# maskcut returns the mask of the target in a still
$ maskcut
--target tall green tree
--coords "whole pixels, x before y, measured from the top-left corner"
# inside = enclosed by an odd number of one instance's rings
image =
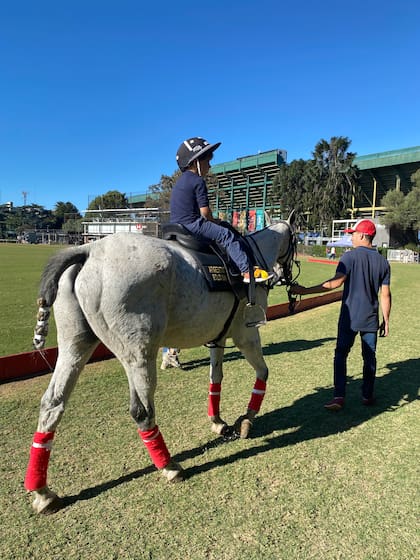
[[[273,205],[280,204],[281,208],[283,214],[287,215],[294,209],[296,212],[298,227],[306,227],[309,214],[308,210],[311,204],[311,200],[307,173],[309,163],[302,159],[298,160],[294,160],[289,164],[282,165],[279,171],[273,179],[272,189],[269,198],[269,202]]]
[[[313,153],[313,158],[311,167],[310,180],[312,184],[312,210],[319,223],[320,229],[327,228],[334,219],[345,218],[351,203],[351,195],[355,192],[357,183],[357,169],[354,163],[355,154],[348,151],[351,143],[347,137],[333,137],[328,141],[322,139],[318,142]]]
[[[411,176],[413,187],[405,196],[403,192],[396,190],[388,191],[385,196],[381,199],[381,205],[386,207],[386,212],[381,218],[381,222],[393,230],[393,235],[399,242],[402,245],[409,243],[418,243],[417,233],[420,229],[420,168]]]
[[[330,141],[320,140],[315,147],[312,160],[296,160],[282,166],[274,178],[271,199],[272,203],[280,203],[282,208],[287,212],[294,208],[299,216],[299,223],[309,229],[317,229],[321,230],[329,228],[332,220],[347,217],[348,209],[351,203],[351,195],[357,191],[357,169],[354,165],[355,154],[348,151],[351,141],[345,137],[332,137]]]
[[[58,229],[62,227],[65,222],[70,219],[80,219],[81,215],[77,207],[73,203],[69,202],[58,201],[55,205],[53,212],[53,216],[55,217],[56,221],[56,228]]]
[[[162,175],[158,184],[152,185],[148,188],[148,193],[145,206],[148,207],[156,207],[163,211],[169,211],[170,198],[173,187],[181,174],[181,170],[177,170],[171,175]]]
[[[126,195],[116,190],[111,190],[102,195],[96,197],[89,203],[88,210],[115,209],[119,209],[128,208],[128,200]]]
[[[420,230],[420,185],[414,187],[406,196],[406,201],[409,227],[414,230]]]
[[[163,211],[168,211],[170,206],[170,199],[173,187],[181,175],[181,170],[177,170],[171,175],[162,175],[159,183],[152,185],[148,188],[148,193],[145,206],[148,207],[156,207]],[[206,182],[208,189],[215,188],[217,187],[217,178],[210,172],[206,178]]]
[[[62,227],[62,230],[67,233],[80,233],[83,231],[82,218],[76,219],[70,218],[65,221]]]
[[[395,226],[405,229],[408,225],[408,217],[406,209],[406,197],[402,191],[394,190],[389,190],[381,200],[381,206],[386,207],[386,213],[380,218],[383,224],[389,227]]]
[[[45,229],[48,227],[53,228],[55,224],[55,219],[51,210],[47,210],[42,206],[34,204],[18,207],[14,207],[13,210],[5,215],[5,229],[9,231],[13,231],[17,233],[22,233],[23,231]]]

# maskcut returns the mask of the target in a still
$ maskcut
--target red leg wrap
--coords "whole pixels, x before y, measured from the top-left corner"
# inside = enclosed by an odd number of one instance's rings
[[[167,448],[162,435],[159,430],[157,424],[153,429],[146,431],[141,431],[139,428],[138,432],[142,440],[145,445],[154,464],[159,470],[167,466],[171,459],[170,454]]]
[[[261,405],[265,395],[266,382],[259,379],[256,379],[249,404],[247,408],[259,413]]]
[[[209,386],[208,410],[208,417],[218,416],[220,411],[221,386],[221,383],[210,383]]]
[[[28,491],[32,491],[40,489],[46,486],[47,482],[47,471],[52,445],[52,441],[54,436],[54,432],[49,432],[43,433],[39,432],[35,432],[32,445],[30,452],[30,456],[25,478],[24,485]]]

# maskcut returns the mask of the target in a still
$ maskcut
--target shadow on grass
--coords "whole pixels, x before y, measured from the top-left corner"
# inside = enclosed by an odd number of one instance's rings
[[[299,352],[313,349],[319,347],[328,342],[336,339],[331,337],[317,340],[307,340],[301,339],[276,343],[271,343],[263,347],[263,355],[266,356],[275,355],[287,352]],[[181,361],[183,370],[188,371],[201,366],[210,366],[210,359],[207,357],[185,362]],[[231,352],[225,352],[223,361],[226,362],[234,361],[243,357],[242,353],[239,350]]]
[[[349,430],[384,412],[391,412],[417,399],[420,373],[420,359],[411,359],[406,361],[387,364],[384,369],[390,372],[377,378],[375,389],[378,403],[371,407],[366,407],[361,404],[360,392],[361,380],[350,379],[347,386],[346,407],[338,413],[326,411],[323,406],[331,397],[331,388],[315,388],[315,392],[298,399],[289,406],[263,414],[256,419],[250,438],[256,442],[254,446],[185,470],[185,479],[202,474],[212,469],[220,467],[279,448],[297,444],[312,439],[326,437]],[[63,508],[67,507],[79,501],[91,499],[111,489],[154,472],[156,467],[149,466],[113,480],[82,490],[79,494],[63,497]],[[224,444],[234,448],[235,443],[227,442],[220,437],[200,446],[180,453],[173,457],[174,461],[182,462],[199,456],[212,449]],[[276,433],[288,430],[294,430],[286,433]]]
[[[315,388],[315,392],[295,401],[292,405],[263,414],[256,419],[250,437],[255,440],[263,438],[263,443],[216,460],[186,470],[186,479],[215,468],[267,452],[273,449],[297,444],[312,439],[326,437],[347,431],[385,412],[391,412],[417,399],[420,377],[420,359],[411,359],[406,361],[387,364],[388,373],[376,379],[375,390],[377,402],[374,406],[368,407],[362,405],[360,392],[361,380],[349,379],[347,386],[346,407],[338,413],[324,410],[323,406],[332,396],[332,388]],[[194,450],[178,455],[176,460],[180,461],[194,457]],[[276,435],[277,431],[293,430],[291,432]]]

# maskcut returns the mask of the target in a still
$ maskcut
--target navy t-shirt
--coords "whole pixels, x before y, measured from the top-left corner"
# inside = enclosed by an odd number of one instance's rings
[[[175,223],[188,224],[193,222],[201,217],[200,208],[209,206],[208,193],[206,184],[203,178],[196,174],[187,170],[180,177],[173,188],[170,201],[170,222]]]
[[[379,306],[378,293],[381,286],[390,284],[390,267],[388,261],[373,248],[360,246],[355,249],[343,254],[338,264],[336,271],[346,275],[343,292],[342,304],[339,322],[348,326],[354,331],[373,332],[379,328],[378,311]]]

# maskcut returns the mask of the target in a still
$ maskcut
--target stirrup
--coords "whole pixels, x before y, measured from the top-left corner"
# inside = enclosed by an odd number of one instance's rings
[[[263,308],[259,305],[252,304],[248,303],[244,309],[244,318],[246,327],[250,328],[263,326],[267,323],[267,319]]]

